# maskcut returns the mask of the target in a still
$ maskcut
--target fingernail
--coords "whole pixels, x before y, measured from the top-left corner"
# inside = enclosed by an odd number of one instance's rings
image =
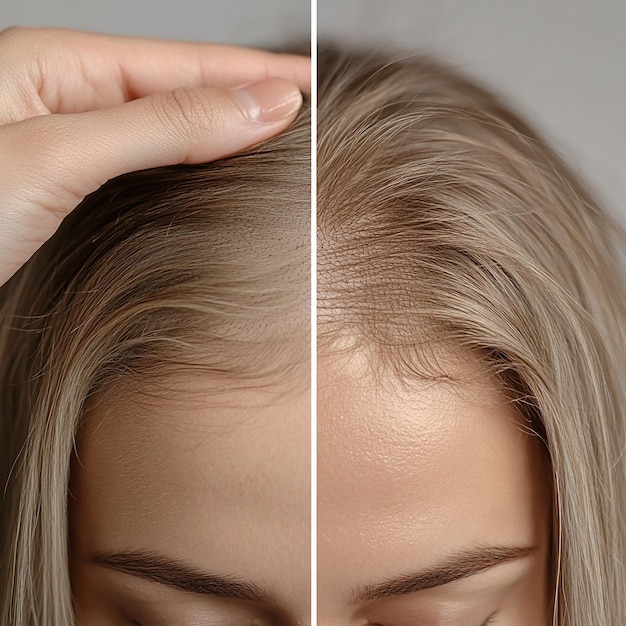
[[[270,79],[265,81],[233,90],[235,97],[250,120],[265,124],[278,122],[293,115],[302,106],[302,94],[294,84],[284,79]]]

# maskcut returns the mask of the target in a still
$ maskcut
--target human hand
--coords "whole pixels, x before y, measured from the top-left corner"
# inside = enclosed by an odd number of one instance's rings
[[[111,178],[127,172],[172,164],[209,162],[265,140],[289,127],[303,101],[299,90],[310,87],[310,64],[307,58],[219,45],[112,36],[61,29],[35,29],[11,28],[0,32],[0,285],[7,281],[56,230],[62,220],[81,200]]]

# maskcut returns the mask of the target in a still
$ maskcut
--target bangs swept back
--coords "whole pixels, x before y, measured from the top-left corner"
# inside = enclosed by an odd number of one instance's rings
[[[469,354],[499,380],[505,394],[547,446],[555,493],[553,577],[555,582],[554,619],[559,626],[621,626],[624,622],[626,504],[624,459],[625,287],[615,244],[624,245],[623,234],[551,149],[494,95],[427,56],[393,57],[369,52],[320,47],[318,58],[318,326],[320,354],[348,348],[375,353],[380,366],[406,380],[437,375],[432,358],[439,346]]]
[[[227,386],[301,385],[310,378],[310,114],[306,105],[295,125],[284,134],[245,152],[211,164],[162,168],[132,173],[112,180],[82,202],[53,237],[0,292],[0,403],[1,419],[0,460],[5,491],[0,529],[3,549],[0,580],[0,623],[16,626],[66,626],[73,623],[67,541],[67,505],[69,469],[77,429],[90,400],[111,393],[172,393],[162,382],[181,373],[201,373],[217,392]]]

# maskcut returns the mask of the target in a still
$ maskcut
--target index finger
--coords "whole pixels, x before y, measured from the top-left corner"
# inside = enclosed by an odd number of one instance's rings
[[[306,91],[310,88],[310,60],[302,56],[276,53],[228,45],[182,42],[156,38],[116,36],[57,28],[16,28],[9,33],[16,51],[29,66],[40,82],[36,87],[40,99],[49,111],[55,113],[76,113],[112,106],[134,99],[183,87],[232,86],[278,77],[289,79]],[[20,89],[24,89],[22,72]]]

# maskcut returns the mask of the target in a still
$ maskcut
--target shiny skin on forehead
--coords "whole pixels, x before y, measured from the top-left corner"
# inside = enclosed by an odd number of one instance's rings
[[[319,493],[320,580],[346,593],[352,585],[372,579],[428,567],[455,551],[486,545],[532,546],[545,539],[545,500],[539,487],[546,479],[537,443],[523,432],[522,419],[508,406],[486,374],[481,378],[470,365],[450,364],[463,382],[414,381],[409,388],[389,376],[381,385],[367,368],[367,355],[354,353],[337,358],[318,359]]]
[[[228,573],[248,578],[279,596],[295,597],[308,587],[310,531],[310,402],[308,392],[283,394],[259,389],[235,390],[231,392],[205,393],[191,382],[183,393],[179,390],[169,399],[162,396],[106,399],[90,411],[78,441],[79,463],[74,464],[72,481],[74,529],[72,540],[84,554],[93,549],[100,551],[158,551],[194,565],[199,570]]]

